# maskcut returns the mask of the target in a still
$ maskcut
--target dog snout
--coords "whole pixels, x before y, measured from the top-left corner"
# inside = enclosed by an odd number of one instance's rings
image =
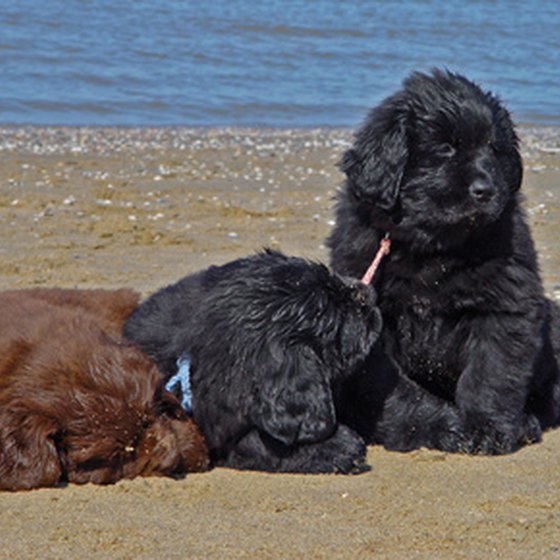
[[[353,283],[351,287],[351,295],[355,302],[362,306],[369,306],[373,307],[376,303],[377,299],[377,296],[374,290],[369,286],[365,285],[361,283]]]
[[[489,181],[482,179],[477,179],[470,185],[469,190],[470,195],[478,202],[483,203],[487,203],[493,198],[495,194],[495,190],[493,186]]]

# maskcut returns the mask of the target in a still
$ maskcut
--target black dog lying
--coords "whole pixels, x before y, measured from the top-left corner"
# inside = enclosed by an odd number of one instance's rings
[[[347,398],[361,399],[358,410],[347,412],[366,438],[402,450],[423,446],[492,454],[512,452],[523,444],[540,440],[541,430],[557,424],[560,418],[560,392],[557,361],[559,344],[558,309],[544,297],[532,238],[519,204],[522,168],[518,142],[510,116],[498,99],[460,75],[435,70],[431,75],[415,73],[404,82],[404,87],[374,109],[356,135],[353,147],[345,153],[341,165],[347,179],[338,201],[336,225],[328,241],[334,271],[360,278],[381,239],[388,234],[393,247],[374,283],[384,321],[384,342],[388,359],[395,367],[382,370],[377,355],[370,375],[359,378]]]
[[[193,415],[206,437],[214,462],[236,468],[286,472],[356,472],[364,469],[365,447],[363,440],[354,431],[337,422],[337,396],[341,383],[369,354],[380,333],[381,324],[373,290],[354,281],[349,282],[331,274],[325,266],[267,251],[189,276],[151,296],[126,320],[124,335],[134,341],[152,358],[167,378],[177,373],[177,364],[185,363],[185,352],[189,355]]]

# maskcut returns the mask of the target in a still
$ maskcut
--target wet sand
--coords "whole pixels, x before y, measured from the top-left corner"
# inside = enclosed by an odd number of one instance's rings
[[[545,434],[544,441],[506,457],[470,457],[425,450],[400,455],[372,446],[367,454],[373,470],[359,476],[267,474],[216,469],[208,473],[187,476],[184,480],[138,479],[104,487],[90,485],[0,494],[0,558],[435,558],[560,558],[560,429]],[[316,259],[328,259],[323,242],[333,222],[332,199],[342,177],[334,165],[352,138],[349,130],[324,130],[37,128],[0,128],[0,289],[35,286],[100,287],[130,286],[146,294],[199,268],[237,258],[267,245]],[[560,128],[523,126],[519,128],[525,162],[525,206],[538,248],[545,287],[550,297],[560,296]]]

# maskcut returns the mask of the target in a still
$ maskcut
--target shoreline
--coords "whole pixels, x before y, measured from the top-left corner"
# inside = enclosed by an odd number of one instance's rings
[[[389,452],[376,445],[367,449],[372,471],[355,476],[266,474],[217,468],[208,473],[188,475],[184,480],[154,478],[125,481],[106,487],[90,485],[0,494],[2,525],[0,558],[151,558],[406,558],[557,558],[560,553],[560,429],[545,433],[543,442],[502,457],[452,455],[423,449],[409,453]],[[246,129],[62,127],[0,127],[0,289],[40,286],[83,287],[130,287],[147,294],[198,269],[242,256],[268,245],[288,253],[328,261],[324,240],[332,225],[334,195],[343,178],[335,165],[351,141],[352,129]],[[560,297],[560,127],[519,127],[525,164],[525,208],[539,254],[544,284],[549,296]]]
[[[152,147],[159,143],[159,147],[175,148],[177,144],[169,143],[170,138],[219,137],[299,136],[311,135],[324,137],[335,136],[343,137],[350,141],[354,130],[363,122],[359,121],[353,126],[307,126],[297,127],[287,126],[283,127],[265,126],[215,126],[163,125],[156,126],[150,125],[58,125],[18,124],[0,123],[0,151],[8,150],[27,149],[32,142],[33,135],[42,137],[59,148],[63,148],[60,140],[76,140],[76,136],[85,135],[81,140],[106,135],[128,136],[133,139],[137,137],[149,137],[152,141]],[[538,143],[545,149],[553,147],[560,149],[560,125],[529,122],[516,123],[516,129],[521,140],[521,145]],[[5,145],[11,139],[19,139],[19,144]],[[66,146],[71,150],[73,146]]]

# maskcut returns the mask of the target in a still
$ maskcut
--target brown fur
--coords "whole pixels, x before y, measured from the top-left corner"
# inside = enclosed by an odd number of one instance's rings
[[[198,427],[183,411],[174,396],[161,388],[161,375],[141,351],[119,337],[123,322],[138,303],[139,295],[132,291],[35,289],[31,290],[0,292],[0,488],[13,490],[55,485],[65,481],[77,483],[111,483],[123,478],[153,475],[171,475],[207,469],[208,464],[207,448]]]

